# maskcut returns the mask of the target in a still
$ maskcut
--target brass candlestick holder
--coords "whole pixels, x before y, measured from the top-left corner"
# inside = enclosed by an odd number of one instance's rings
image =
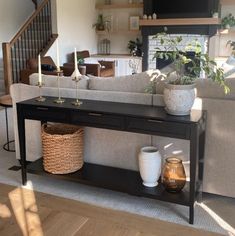
[[[79,106],[83,103],[80,101],[79,102],[78,95],[78,84],[81,79],[82,78],[78,76],[78,77],[75,76],[73,80],[74,81],[76,82],[76,100],[72,102],[72,105]]]
[[[63,74],[63,71],[59,69],[58,68],[56,72],[57,74],[57,82],[58,94],[58,98],[54,100],[54,103],[61,104],[65,102],[65,101],[66,100],[61,98],[60,89],[60,78]]]
[[[39,87],[39,97],[36,98],[36,101],[41,102],[45,102],[46,98],[42,96],[42,93],[41,89],[42,91],[42,86],[45,85],[41,82],[38,82],[37,86]]]

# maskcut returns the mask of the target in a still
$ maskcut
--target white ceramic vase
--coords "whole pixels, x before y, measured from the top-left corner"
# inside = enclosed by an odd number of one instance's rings
[[[154,187],[158,185],[158,180],[160,176],[161,172],[161,157],[160,153],[156,147],[155,147],[149,146],[151,147],[143,147],[140,152],[139,155],[139,168],[141,177],[143,181],[143,185],[149,187]]]

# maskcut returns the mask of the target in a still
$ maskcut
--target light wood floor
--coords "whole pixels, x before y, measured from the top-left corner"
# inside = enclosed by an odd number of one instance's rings
[[[56,236],[69,236],[73,235],[80,236],[150,236],[156,235],[163,236],[214,236],[219,235],[202,231],[183,226],[152,219],[140,216],[93,206],[75,201],[57,197],[50,195],[36,192],[6,185],[0,184],[0,236],[12,235],[37,236],[41,235]]]

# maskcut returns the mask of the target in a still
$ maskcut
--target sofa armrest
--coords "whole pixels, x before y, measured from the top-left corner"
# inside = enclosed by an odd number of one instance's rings
[[[29,84],[29,76],[34,73],[38,73],[38,70],[36,69],[24,69],[20,71],[20,79],[21,83],[28,84]]]
[[[20,71],[20,82],[25,84],[29,84],[29,76],[34,73],[38,73],[38,69],[24,69]],[[57,72],[55,71],[42,71],[42,74],[49,75],[57,75]]]

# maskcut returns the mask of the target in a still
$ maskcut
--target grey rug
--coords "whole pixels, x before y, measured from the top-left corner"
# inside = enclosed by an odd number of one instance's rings
[[[31,188],[37,191],[75,200],[99,206],[128,212],[150,217],[196,228],[228,235],[235,235],[235,230],[220,217],[217,215],[205,204],[195,206],[195,222],[193,226],[188,224],[188,215],[189,211],[188,207],[181,206],[144,198],[136,197],[121,193],[83,185],[75,183],[28,174],[28,183],[27,188]],[[15,165],[19,165],[19,161],[16,161],[14,153],[10,153],[0,149],[0,183],[3,183],[15,186],[21,186],[21,171],[16,172],[8,170],[11,167]],[[0,111],[0,142],[1,148],[5,135],[5,131],[4,124],[2,124],[2,111]]]

